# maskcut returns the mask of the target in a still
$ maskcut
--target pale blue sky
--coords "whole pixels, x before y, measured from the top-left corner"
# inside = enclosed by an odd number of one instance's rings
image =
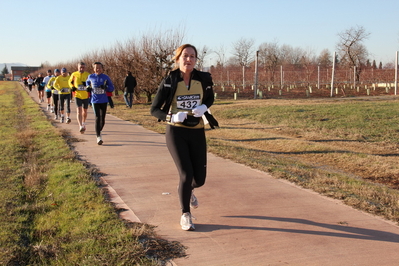
[[[147,0],[143,1],[121,0],[78,1],[74,0],[64,1],[0,0],[1,14],[0,63],[22,63],[35,66],[47,61],[53,64],[75,60],[79,60],[80,56],[95,50],[113,46],[117,41],[122,42],[135,37],[139,38],[149,32],[159,32],[177,28],[184,28],[184,42],[192,43],[200,48],[205,45],[212,50],[219,50],[220,46],[224,46],[227,52],[232,52],[232,43],[242,38],[255,40],[255,49],[262,43],[277,41],[280,45],[285,44],[306,49],[311,49],[318,55],[324,48],[333,52],[339,39],[337,33],[358,25],[362,26],[370,33],[370,37],[364,43],[371,54],[370,59],[385,63],[394,62],[395,52],[399,50],[399,0],[362,1],[346,0],[283,0],[275,1],[261,0],[229,1],[207,0],[189,1]],[[205,62],[213,60],[209,54]]]

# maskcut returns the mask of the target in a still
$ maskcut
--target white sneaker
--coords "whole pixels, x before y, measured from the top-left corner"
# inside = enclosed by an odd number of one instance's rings
[[[60,123],[64,123],[64,118],[65,117],[61,116]]]
[[[103,141],[100,135],[99,137],[98,135],[97,139],[97,143],[98,145],[102,145],[103,143]]]
[[[84,125],[83,124],[80,128],[80,133],[83,134],[84,134],[86,129]]]
[[[54,113],[54,108],[55,107],[51,106],[51,111],[49,112]]]
[[[192,191],[190,202],[190,207],[195,209],[199,207],[199,204],[197,199],[195,195],[194,196],[194,191]]]
[[[192,221],[191,213],[187,212],[182,214],[180,224],[182,229],[186,231],[194,231],[195,229],[195,227]]]
[[[71,123],[71,119],[68,117],[67,116],[66,122],[67,124]]]
[[[51,110],[50,109],[50,105],[48,103],[47,107],[47,111]]]

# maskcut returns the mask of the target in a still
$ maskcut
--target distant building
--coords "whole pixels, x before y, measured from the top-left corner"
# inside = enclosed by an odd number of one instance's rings
[[[40,67],[22,66],[11,66],[11,80],[20,80],[23,76],[27,76],[27,75],[36,71],[40,69]]]

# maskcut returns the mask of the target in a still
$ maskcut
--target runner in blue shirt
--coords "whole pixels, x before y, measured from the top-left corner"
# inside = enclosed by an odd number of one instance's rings
[[[104,69],[102,63],[98,62],[93,63],[93,68],[95,73],[90,75],[89,76],[85,84],[88,86],[88,91],[91,92],[91,101],[95,116],[95,127],[97,139],[97,144],[102,146],[103,142],[101,134],[105,123],[105,118],[107,109],[108,97],[106,92],[114,92],[114,86],[111,80],[107,75],[103,73]]]

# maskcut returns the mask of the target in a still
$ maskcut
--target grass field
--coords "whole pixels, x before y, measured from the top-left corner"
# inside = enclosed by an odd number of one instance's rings
[[[62,136],[63,133],[51,125],[39,107],[25,92],[17,82],[0,82],[0,157],[0,176],[2,183],[0,190],[0,265],[156,265],[174,257],[184,256],[184,248],[179,243],[166,241],[156,236],[151,225],[124,221],[120,220],[115,210],[105,198],[100,185],[95,178],[96,171],[83,162],[78,160]]]
[[[163,261],[184,255],[184,248],[179,243],[166,241],[156,236],[151,225],[132,223],[120,220],[116,212],[107,200],[96,177],[98,173],[86,163],[78,160],[63,137],[65,133],[52,126],[38,106],[16,82],[0,82],[0,128],[0,176],[3,184],[0,188],[1,231],[0,236],[0,265],[156,265]],[[207,130],[208,149],[212,153],[269,173],[276,178],[282,178],[330,197],[338,199],[351,206],[399,223],[399,131],[398,98],[394,96],[381,97],[310,99],[291,100],[282,99],[248,100],[217,100],[211,110],[222,126],[215,130]],[[109,109],[110,113],[160,133],[164,132],[165,126],[149,114],[150,105],[138,104],[131,109],[126,108],[120,96],[115,96],[116,109]]]
[[[398,163],[399,151],[399,98],[394,96],[385,97],[338,98],[316,99],[276,99],[254,100],[217,100],[211,109],[222,127],[215,130],[207,130],[208,150],[217,155],[272,174],[276,178],[282,178],[330,197],[341,200],[348,205],[367,212],[381,216],[392,221],[399,222],[399,167]],[[149,129],[163,134],[165,126],[149,114],[150,105],[146,104],[135,105],[132,110],[125,108],[120,98],[115,97],[118,106],[109,112],[119,117],[140,124]]]

